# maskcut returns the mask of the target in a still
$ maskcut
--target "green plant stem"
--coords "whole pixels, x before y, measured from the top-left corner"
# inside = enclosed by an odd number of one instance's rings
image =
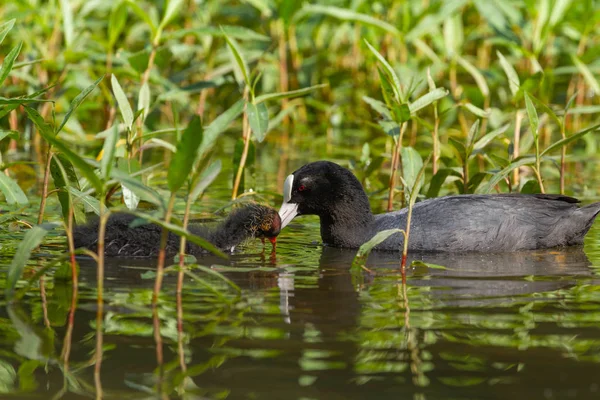
[[[395,184],[397,171],[400,163],[400,151],[401,153],[403,135],[407,127],[407,122],[403,122],[400,128],[400,133],[397,141],[394,148],[392,158],[389,186],[389,193],[388,198],[387,211],[389,212],[393,210],[393,200],[395,188]],[[402,206],[404,208],[404,197],[403,195]]]
[[[244,145],[242,154],[240,159],[240,163],[236,175],[232,192],[232,200],[234,200],[238,197],[238,193],[240,184],[248,154],[251,137],[251,133],[250,128],[248,121],[247,115],[248,114],[244,113],[243,122],[243,137]]]
[[[51,146],[49,146],[46,157],[47,161],[46,162],[43,181],[41,197],[40,202],[40,206],[37,223],[39,226],[43,221],[44,215],[46,202],[48,193],[48,187],[50,171],[51,161],[53,155],[51,151]]]
[[[73,290],[75,291],[78,286],[78,281],[77,266],[75,258],[75,253],[73,233],[73,224],[74,210],[74,206],[69,208],[68,218],[67,221],[66,232],[69,250],[70,256],[70,260],[72,276],[72,280]]]
[[[184,261],[186,242],[186,238],[182,236],[180,240],[179,259],[179,267],[177,287],[176,292],[178,296],[182,293],[182,289],[183,285],[185,263]],[[189,216],[191,208],[191,197],[188,197],[185,210],[182,228],[187,230],[187,228],[189,221]]]
[[[94,379],[96,391],[96,399],[102,399],[103,395],[100,375],[103,355],[103,292],[104,270],[104,257],[105,239],[106,225],[108,220],[109,214],[105,209],[105,204],[102,195],[100,198],[100,215],[98,239],[97,250],[97,305],[96,328],[96,345],[95,358]]]
[[[521,124],[523,119],[523,115],[520,110],[516,110],[515,120],[514,137],[513,144],[514,148],[513,149],[513,159],[519,158],[520,136]],[[520,176],[519,168],[515,168],[513,172],[512,187],[519,188],[519,174]]]
[[[166,254],[166,246],[169,233],[167,229],[163,228],[161,236],[160,246],[159,250],[157,268],[157,272],[154,289],[152,301],[154,306],[156,305],[161,288],[164,274],[164,269]],[[165,222],[169,223],[170,221],[175,200],[175,193],[171,193],[165,216]]]

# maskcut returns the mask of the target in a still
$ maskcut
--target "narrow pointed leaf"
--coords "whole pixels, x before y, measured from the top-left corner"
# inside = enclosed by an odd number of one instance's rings
[[[227,128],[230,123],[242,113],[244,105],[244,100],[240,99],[227,110],[220,115],[207,127],[204,130],[203,140],[198,152],[199,156],[202,157],[207,151],[211,149],[219,135]]]
[[[19,186],[16,181],[9,177],[4,174],[4,172],[0,172],[0,191],[3,193],[8,204],[28,204],[29,202],[27,197]]]
[[[411,114],[414,114],[420,110],[428,106],[434,102],[440,100],[448,95],[449,91],[443,88],[437,88],[422,96],[413,102],[409,104]]]
[[[300,89],[291,91],[275,93],[266,94],[255,97],[255,104],[259,104],[266,101],[277,100],[287,98],[287,99],[292,98],[303,96],[311,92],[324,87],[329,86],[326,84],[320,84]]]
[[[15,60],[18,56],[21,50],[22,46],[22,42],[18,42],[20,43],[10,51],[6,56],[4,60],[0,69],[0,87],[8,76],[12,69]]]
[[[269,117],[268,110],[265,103],[256,104],[248,103],[247,105],[246,112],[250,126],[255,138],[259,143],[263,141],[266,135],[267,129],[268,131]]]
[[[201,174],[196,185],[194,187],[190,194],[191,201],[194,202],[203,194],[206,189],[216,178],[220,172],[222,167],[221,160],[216,160]]]
[[[600,129],[600,124],[599,124],[589,127],[588,127],[570,136],[560,140],[554,143],[541,152],[540,157],[557,149],[559,149],[573,141],[578,139],[582,137],[589,132],[596,131]]]
[[[128,99],[117,79],[113,73],[111,76],[111,82],[112,88],[120,110],[123,120],[129,129],[131,129],[134,119],[134,114]]]
[[[70,105],[70,107],[57,130],[56,131],[57,133],[60,132],[69,119],[73,113],[80,105],[85,99],[100,83],[104,77],[103,75],[92,84],[86,88],[74,98]]]
[[[535,157],[531,156],[525,156],[516,159],[512,162],[506,167],[492,176],[492,177],[480,192],[483,193],[487,193],[491,192],[498,183],[502,180],[512,171],[516,168],[527,165],[535,164]]]
[[[223,30],[223,34],[228,45],[229,50],[234,62],[238,76],[238,81],[242,79],[249,88],[251,86],[247,64],[235,39],[229,37]]]
[[[35,226],[28,231],[23,239],[19,244],[17,250],[9,267],[7,275],[6,290],[6,296],[8,300],[12,299],[18,281],[21,277],[24,269],[31,256],[31,252],[40,245],[49,230],[54,228],[56,225],[43,225],[41,226]]]
[[[108,136],[105,138],[103,146],[102,157],[100,164],[102,175],[106,181],[110,175],[112,167],[113,167],[116,150],[116,146],[119,136],[119,132],[118,127],[116,124]]]
[[[307,4],[299,11],[303,14],[321,14],[330,16],[342,20],[359,22],[366,25],[378,28],[397,36],[401,36],[401,33],[395,26],[366,14],[359,13],[350,9],[324,5],[314,4]]]
[[[392,85],[393,90],[396,98],[396,101],[401,102],[405,100],[404,95],[400,81],[395,71],[383,56],[365,39],[365,42],[370,51],[372,52],[383,67],[385,74],[388,78]]]
[[[203,135],[203,129],[200,117],[195,115],[183,133],[177,145],[177,149],[169,166],[168,173],[168,182],[169,190],[174,193],[187,181],[197,155],[197,151],[202,141]]]
[[[517,95],[520,85],[520,81],[518,76],[515,70],[511,64],[507,60],[501,52],[497,51],[496,53],[499,59],[501,65],[507,77],[509,85],[510,90],[513,96]]]
[[[8,33],[14,26],[16,19],[12,19],[4,23],[0,24],[0,44],[2,43]]]

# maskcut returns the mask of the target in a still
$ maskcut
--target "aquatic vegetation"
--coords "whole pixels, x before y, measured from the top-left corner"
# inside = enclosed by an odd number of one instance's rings
[[[186,228],[194,218],[210,218],[249,200],[278,205],[285,177],[302,164],[320,159],[332,160],[350,168],[364,186],[374,210],[395,209],[422,199],[457,193],[562,193],[591,201],[600,198],[598,164],[600,93],[596,55],[599,40],[598,5],[594,1],[548,0],[507,1],[500,4],[483,0],[323,1],[313,4],[294,1],[149,0],[83,1],[6,0],[0,6],[0,191],[4,200],[0,225],[13,233],[2,247],[6,261],[5,297],[14,304],[25,295],[46,300],[64,312],[42,318],[49,332],[54,321],[74,319],[80,288],[92,300],[94,349],[85,349],[102,359],[104,332],[155,336],[158,360],[163,360],[161,333],[175,344],[184,362],[186,339],[210,336],[222,353],[210,353],[189,374],[181,361],[181,376],[167,368],[174,380],[136,381],[137,389],[170,396],[192,386],[190,379],[237,357],[277,357],[267,348],[240,349],[226,342],[245,337],[275,340],[284,337],[285,327],[250,327],[253,313],[285,310],[291,278],[310,288],[318,278],[311,263],[295,272],[247,271],[251,285],[279,285],[280,304],[228,284],[216,270],[196,267],[183,256],[186,241],[210,247]],[[365,277],[359,299],[373,308],[362,315],[356,355],[361,373],[350,377],[368,388],[374,371],[412,371],[416,396],[426,396],[422,388],[476,387],[478,376],[442,376],[437,381],[426,373],[433,366],[477,369],[493,354],[463,360],[458,349],[439,352],[441,361],[431,361],[423,349],[439,341],[487,345],[547,347],[559,351],[562,336],[539,340],[527,330],[545,314],[541,309],[524,310],[500,333],[440,332],[455,323],[451,305],[438,318],[423,311],[437,304],[424,287],[403,292],[378,276],[374,285]],[[79,268],[71,229],[93,211],[102,222],[119,210],[144,217],[163,227],[163,246],[170,231],[183,237],[175,267],[162,251],[157,267],[143,278],[155,284],[126,298],[110,293],[107,300],[103,251],[88,254],[97,264],[94,289],[77,276],[90,271]],[[57,355],[47,352],[49,338],[32,328],[17,304],[8,312],[7,332],[14,336],[18,330],[35,351],[17,357],[23,392],[36,390],[26,374],[47,364],[64,372],[65,390],[102,397],[99,361],[93,375],[80,372],[94,360],[80,360],[69,370],[69,345]],[[301,397],[314,397],[309,388],[319,386],[320,368],[341,370],[353,362],[332,352],[302,349]],[[413,311],[408,341],[400,331],[378,331],[397,307],[405,311],[410,295],[422,310]],[[203,307],[202,324],[181,312],[184,283],[197,289]],[[591,307],[596,298],[593,285],[578,284],[575,289],[561,289],[571,305],[580,300]],[[516,354],[490,368],[499,382],[512,378],[503,372],[523,369]],[[597,342],[574,341],[568,356],[593,360]],[[107,303],[142,307],[139,315],[113,314]],[[322,340],[323,331],[309,323],[302,326],[306,342]],[[393,362],[376,350],[392,343],[405,351]],[[289,265],[305,256],[285,247],[280,257]],[[195,394],[226,397],[218,384]],[[263,254],[259,265],[280,270],[280,265]],[[385,317],[368,296],[384,300]],[[173,271],[177,283],[160,290]],[[578,325],[580,316],[567,313],[568,320]],[[172,288],[178,297],[173,305],[167,295]],[[198,331],[181,329],[184,320]],[[519,297],[516,307],[531,305]],[[59,275],[71,279],[70,284],[60,283]]]

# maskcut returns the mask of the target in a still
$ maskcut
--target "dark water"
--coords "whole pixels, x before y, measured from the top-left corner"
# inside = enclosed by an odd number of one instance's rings
[[[366,264],[373,273],[350,271],[354,252],[318,246],[318,226],[314,219],[300,219],[281,235],[277,255],[262,253],[260,243],[251,244],[228,261],[208,257],[199,261],[220,271],[241,288],[241,294],[220,279],[196,270],[185,281],[179,316],[176,292],[177,272],[168,273],[157,314],[152,312],[153,262],[134,260],[110,260],[107,272],[103,313],[102,362],[97,380],[94,375],[97,341],[96,271],[93,262],[82,260],[77,308],[73,309],[71,283],[47,276],[43,286],[36,281],[20,302],[1,309],[0,390],[4,398],[94,398],[101,387],[103,399],[183,398],[188,399],[406,399],[599,399],[600,395],[600,224],[596,223],[583,248],[503,254],[417,255],[420,259],[446,268],[416,267],[409,269],[407,285],[402,286],[397,253],[374,253]],[[207,290],[206,281],[219,290]],[[49,261],[44,258],[36,260],[41,265]],[[52,254],[54,246],[42,249]],[[153,334],[159,324],[160,335]]]

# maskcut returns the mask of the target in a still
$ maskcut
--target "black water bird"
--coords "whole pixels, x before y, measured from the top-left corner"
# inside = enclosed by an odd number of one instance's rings
[[[274,246],[281,227],[281,220],[276,210],[270,207],[256,204],[250,204],[235,210],[221,223],[214,228],[201,225],[191,225],[187,228],[192,234],[202,237],[221,250],[226,251],[232,251],[238,245],[251,238],[269,239]],[[162,228],[155,224],[144,222],[135,216],[123,213],[115,213],[110,215],[107,223],[105,235],[105,255],[109,257],[144,257],[153,256],[158,254]],[[74,232],[74,240],[75,248],[87,248],[96,252],[98,237],[98,219],[87,224],[75,227]],[[173,233],[169,233],[166,249],[167,254],[174,254],[179,253],[180,237]],[[196,244],[186,241],[186,254],[197,255],[205,254],[206,250]]]
[[[414,204],[408,248],[412,251],[431,251],[462,252],[467,251],[500,252],[547,248],[582,244],[585,236],[600,211],[600,202],[579,208],[577,199],[563,195],[527,194],[492,194],[488,195],[454,195],[422,201]],[[380,231],[406,227],[407,209],[375,215],[371,211],[368,197],[357,178],[347,169],[329,161],[318,161],[303,166],[287,177],[284,186],[284,199],[280,212],[282,229],[297,215],[316,215],[320,216],[321,236],[324,244],[336,247],[357,248]],[[376,248],[385,250],[401,250],[403,243],[403,235],[398,233],[391,236]]]

